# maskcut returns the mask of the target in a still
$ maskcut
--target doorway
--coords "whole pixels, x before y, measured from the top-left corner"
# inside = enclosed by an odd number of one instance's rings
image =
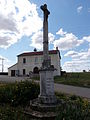
[[[11,70],[11,76],[15,76],[15,70]]]
[[[35,74],[39,74],[39,70],[38,67],[34,67],[33,72]]]

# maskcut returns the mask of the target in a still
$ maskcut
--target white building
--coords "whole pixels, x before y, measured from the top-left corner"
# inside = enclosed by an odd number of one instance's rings
[[[41,51],[36,52],[38,51],[34,52],[29,52],[23,53],[17,56],[17,58],[18,56],[17,63],[12,66],[8,68],[8,75],[11,76],[24,76],[29,75],[32,71],[35,75],[35,73],[39,73],[39,70],[42,65],[43,57],[43,52]],[[61,75],[61,71],[60,67],[61,69],[60,60],[61,59],[59,50],[58,49],[56,50],[51,50],[49,51],[49,55],[51,59],[51,65],[54,65],[54,69],[55,67],[56,69],[54,72],[54,76],[59,75]]]

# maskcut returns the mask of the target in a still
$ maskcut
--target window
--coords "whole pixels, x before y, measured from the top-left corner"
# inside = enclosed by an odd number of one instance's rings
[[[25,65],[26,61],[26,58],[23,58],[23,62]]]
[[[35,64],[39,63],[38,62],[38,57],[35,57]]]
[[[23,70],[23,75],[25,75],[26,74],[26,70],[24,68]]]
[[[41,57],[41,64],[43,61],[43,57]]]

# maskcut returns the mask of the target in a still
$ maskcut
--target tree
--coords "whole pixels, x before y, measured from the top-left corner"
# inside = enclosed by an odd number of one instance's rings
[[[86,72],[86,70],[83,70],[83,72]]]

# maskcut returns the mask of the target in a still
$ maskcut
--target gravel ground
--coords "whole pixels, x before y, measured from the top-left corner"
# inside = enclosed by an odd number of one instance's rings
[[[30,77],[10,77],[7,75],[0,75],[0,82],[14,82],[16,81],[21,82],[19,81],[23,80],[21,81],[26,80]]]

